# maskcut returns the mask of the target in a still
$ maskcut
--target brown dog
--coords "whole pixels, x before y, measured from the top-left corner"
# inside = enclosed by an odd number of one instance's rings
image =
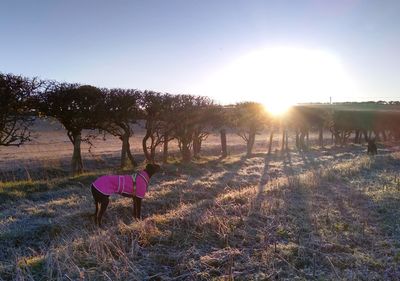
[[[368,142],[367,153],[370,154],[374,155],[377,154],[377,147],[375,141],[375,139],[370,139]]]

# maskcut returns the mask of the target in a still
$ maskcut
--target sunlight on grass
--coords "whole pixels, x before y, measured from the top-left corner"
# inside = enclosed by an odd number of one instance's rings
[[[224,278],[231,275],[240,280],[254,279],[274,272],[270,265],[274,264],[282,270],[280,276],[288,279],[295,278],[312,279],[314,270],[319,278],[328,279],[337,278],[331,266],[345,279],[354,276],[378,276],[385,268],[392,268],[398,258],[400,245],[395,243],[400,230],[395,220],[398,216],[400,193],[391,167],[396,167],[390,156],[373,158],[362,156],[343,160],[317,168],[313,166],[303,166],[298,170],[293,169],[291,174],[283,172],[285,168],[278,158],[270,162],[269,169],[264,171],[265,158],[258,156],[243,160],[239,154],[217,161],[213,158],[204,158],[187,168],[176,171],[177,166],[170,164],[165,168],[170,172],[160,177],[144,202],[144,220],[134,221],[131,216],[131,200],[124,198],[115,198],[106,214],[103,229],[94,228],[89,212],[93,211],[90,190],[81,186],[81,182],[89,182],[95,174],[91,173],[62,182],[54,183],[57,187],[47,187],[49,195],[32,205],[20,203],[19,208],[0,218],[3,225],[9,225],[8,230],[0,235],[7,241],[6,251],[13,251],[13,243],[30,242],[32,249],[47,239],[52,241],[42,258],[34,256],[24,266],[22,262],[17,265],[22,276],[36,276],[33,267],[50,279],[56,279],[61,272],[71,279],[97,279],[128,280],[134,277],[143,280],[157,274],[191,276],[208,279]],[[29,221],[23,229],[15,227],[27,218],[23,213],[29,213]],[[301,161],[300,155],[292,152],[292,162]],[[16,270],[16,265],[8,264],[7,271]],[[57,188],[65,190],[56,198]],[[371,247],[372,243],[377,243],[380,238],[379,247]],[[369,189],[359,188],[368,182]],[[20,255],[21,260],[30,255]],[[16,192],[24,192],[19,187]],[[269,178],[270,173],[277,176]],[[13,192],[6,188],[4,192]]]

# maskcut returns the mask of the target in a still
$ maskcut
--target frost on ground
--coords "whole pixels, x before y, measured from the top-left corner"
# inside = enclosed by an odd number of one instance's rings
[[[346,149],[330,148],[302,152],[292,151],[282,154],[257,154],[250,158],[234,155],[224,159],[205,157],[187,165],[170,163],[153,181],[149,195],[144,201],[143,221],[133,221],[131,217],[131,199],[114,197],[104,219],[104,226],[101,230],[93,226],[91,215],[94,209],[89,186],[95,175],[84,175],[78,178],[41,183],[28,194],[23,192],[23,187],[3,183],[0,194],[0,277],[4,279],[33,280],[231,280],[265,280],[277,278],[281,280],[400,280],[400,153],[388,151],[375,157],[365,156],[360,146]]]

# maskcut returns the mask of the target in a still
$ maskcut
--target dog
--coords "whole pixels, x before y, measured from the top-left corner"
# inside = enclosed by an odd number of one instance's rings
[[[133,216],[136,220],[141,218],[141,202],[148,190],[150,178],[157,172],[160,170],[160,166],[156,164],[147,164],[144,170],[137,172],[132,175],[106,175],[98,178],[91,184],[91,190],[95,204],[95,224],[100,227],[101,225],[102,218],[106,210],[109,203],[109,196],[112,194],[119,194],[125,197],[133,198]]]
[[[368,154],[376,155],[377,153],[377,147],[374,139],[370,139],[368,142],[367,153]]]

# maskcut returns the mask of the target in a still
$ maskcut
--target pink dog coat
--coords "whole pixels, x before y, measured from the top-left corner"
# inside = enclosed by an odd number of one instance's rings
[[[102,176],[97,179],[93,182],[93,186],[100,192],[105,195],[109,195],[117,193],[120,194],[124,193],[131,196],[135,195],[135,196],[140,198],[144,198],[146,191],[147,193],[149,177],[146,171],[142,171],[131,175],[110,175]]]

